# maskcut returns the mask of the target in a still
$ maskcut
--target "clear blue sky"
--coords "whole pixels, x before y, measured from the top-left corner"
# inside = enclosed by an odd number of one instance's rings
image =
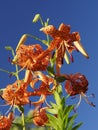
[[[0,3],[0,68],[2,68],[7,69],[11,71],[11,66],[7,59],[11,54],[10,52],[6,51],[5,51],[4,47],[8,45],[13,46],[11,47],[15,48],[18,42],[20,37],[25,33],[29,33],[33,34],[42,38],[41,32],[38,30],[41,26],[39,22],[36,24],[32,24],[32,18],[33,18],[35,14],[40,13],[44,20],[45,20],[50,17],[50,24],[52,24],[58,27],[60,23],[70,24],[71,26],[71,31],[79,31],[81,36],[81,41],[83,45],[91,58],[87,60],[88,59],[84,58],[80,53],[73,53],[74,58],[75,62],[69,65],[68,66],[65,62],[64,65],[63,72],[68,73],[75,73],[79,72],[86,75],[86,76],[89,81],[89,89],[87,93],[89,95],[92,93],[96,94],[95,95],[95,99],[88,99],[92,101],[96,104],[96,108],[93,108],[87,104],[83,101],[82,101],[80,106],[78,110],[79,115],[77,119],[75,120],[78,122],[83,121],[84,123],[82,127],[78,130],[98,130],[98,108],[97,110],[98,102],[98,77],[96,77],[98,73],[98,58],[97,54],[98,50],[98,1],[96,0],[15,0],[1,0]],[[12,79],[8,78],[8,75],[4,73],[0,72],[0,88],[4,88],[7,84],[12,82]],[[32,42],[37,43],[39,42],[32,40],[31,44]],[[0,107],[0,112],[2,108],[3,107]]]

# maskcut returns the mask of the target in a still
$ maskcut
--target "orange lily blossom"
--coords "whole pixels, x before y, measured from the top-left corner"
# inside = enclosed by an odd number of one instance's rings
[[[33,111],[33,123],[37,126],[45,126],[46,124],[47,122],[48,124],[48,118],[46,112],[46,111],[48,108],[49,107],[45,107],[43,108],[39,108],[41,109],[37,108],[39,109]]]
[[[12,123],[13,119],[14,121],[14,116],[13,112],[11,112],[8,114],[8,118],[7,116],[0,116],[0,130],[10,130]]]
[[[21,80],[17,80],[12,84],[7,85],[7,86],[3,91],[2,97],[6,102],[8,105],[13,105],[11,106],[16,105],[24,105],[30,103],[29,98],[29,92],[27,92],[26,88],[27,90],[27,85]]]
[[[72,54],[73,50],[77,50],[81,52],[86,58],[89,58],[88,54],[86,52],[80,42],[80,36],[78,32],[76,32],[70,33],[70,27],[69,25],[65,25],[63,22],[62,25],[61,23],[58,29],[56,29],[53,25],[49,25],[40,29],[42,31],[46,34],[49,34],[53,39],[50,44],[50,47],[46,50],[51,50],[51,51],[55,49],[56,49],[56,60],[57,70],[59,74],[59,68],[62,66],[63,62],[63,58],[65,58],[65,59],[68,64],[70,63],[67,53],[69,54],[71,59],[73,60],[72,58]]]
[[[32,74],[30,70],[26,70],[25,76],[24,80],[17,80],[12,84],[7,85],[5,89],[3,91],[2,97],[6,102],[8,105],[13,105],[11,106],[16,105],[24,105],[30,103],[29,98],[29,97],[31,93],[27,91],[27,88],[32,79]]]
[[[38,101],[31,103],[34,105],[39,105],[43,103],[44,103],[44,102],[46,99],[46,97],[53,94],[53,90],[55,89],[54,82],[53,78],[47,76],[38,71],[34,73],[35,78],[30,82],[30,85],[33,89],[33,91],[31,95],[34,96],[40,96],[40,99]],[[38,83],[40,81],[41,82],[38,88],[35,88],[35,83]],[[50,84],[52,87],[53,88],[50,88]]]
[[[39,44],[31,45],[27,45],[21,44],[16,51],[16,55],[13,60],[12,63],[19,65],[23,69],[25,68],[33,71],[46,70],[47,66],[48,66],[50,57],[50,53],[45,54],[43,53],[44,51],[40,45]],[[40,56],[43,57],[39,59],[38,57]]]
[[[65,87],[66,92],[71,96],[74,96],[78,94],[80,95],[80,99],[76,107],[76,109],[79,105],[81,101],[81,97],[83,97],[88,104],[94,107],[96,106],[92,103],[90,102],[89,102],[87,97],[85,93],[87,92],[88,88],[88,81],[85,76],[79,73],[75,73],[77,74],[71,74],[69,75],[69,79],[66,80]]]

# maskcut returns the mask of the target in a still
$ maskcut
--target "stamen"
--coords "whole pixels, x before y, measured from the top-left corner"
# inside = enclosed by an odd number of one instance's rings
[[[88,100],[87,96],[82,92],[81,91],[81,95],[87,103],[91,106],[95,107],[95,104],[94,104]]]
[[[46,101],[48,100],[45,100],[46,105],[50,108],[51,108],[50,104]]]
[[[14,75],[12,74],[10,74],[9,77],[10,78]]]
[[[12,61],[10,57],[8,57],[8,62],[10,62],[11,64]]]
[[[12,111],[13,106],[12,104],[6,112],[5,115],[7,115],[8,114],[11,109]]]
[[[68,53],[70,57],[70,61],[73,62],[74,62],[74,61],[73,57],[69,51],[67,45],[68,47],[67,42],[68,41],[64,41],[65,46]]]
[[[76,111],[76,110],[79,106],[81,102],[82,98],[82,96],[80,94],[79,100],[77,104],[74,108],[75,113]]]
[[[70,58],[71,62],[74,62],[74,59],[72,55],[70,53]]]

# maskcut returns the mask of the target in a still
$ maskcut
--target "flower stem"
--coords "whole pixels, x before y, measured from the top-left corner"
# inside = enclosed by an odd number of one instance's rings
[[[24,113],[22,111],[22,120],[23,130],[26,130],[25,126],[25,122]]]
[[[34,39],[40,41],[41,42],[43,41],[39,38],[30,34],[25,34],[28,36],[34,38]]]

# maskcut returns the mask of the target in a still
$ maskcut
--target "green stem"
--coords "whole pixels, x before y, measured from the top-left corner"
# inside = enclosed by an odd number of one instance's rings
[[[5,72],[9,74],[10,74],[12,73],[8,71],[3,69],[0,69],[0,71]]]
[[[41,17],[40,16],[40,20],[43,27],[45,25]]]
[[[46,34],[47,40],[48,45],[49,47],[50,39],[48,33],[47,36]]]
[[[22,114],[22,120],[23,130],[26,130],[25,123],[25,119],[23,111]]]
[[[16,76],[17,80],[19,80],[18,69],[18,65],[17,64],[15,65],[16,71]],[[12,48],[12,53],[13,57],[15,57],[15,53],[13,49]]]
[[[40,41],[41,42],[43,41],[39,38],[30,34],[25,34],[28,36],[34,38],[34,39]]]
[[[18,69],[18,65],[17,64],[15,65],[16,69],[16,76],[17,80],[19,80],[19,76],[18,73],[19,73]]]

